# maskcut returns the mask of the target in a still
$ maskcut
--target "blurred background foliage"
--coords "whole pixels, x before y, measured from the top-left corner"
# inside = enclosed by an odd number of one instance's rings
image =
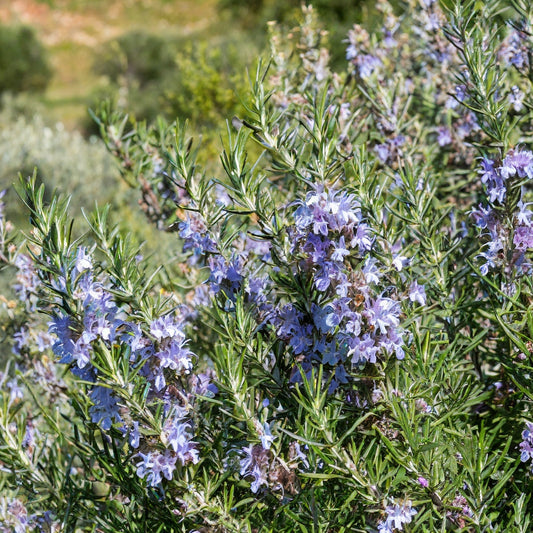
[[[8,26],[2,25],[0,29],[0,92],[44,91],[51,77],[51,71],[45,49],[37,37],[33,28],[25,26]]]
[[[348,30],[356,23],[360,23],[364,21],[367,28],[371,28],[379,21],[379,14],[377,8],[377,2],[366,0],[317,0],[310,2],[317,13],[323,27],[328,29],[330,40],[331,64],[333,68],[340,62],[344,60],[346,47],[344,43]],[[230,16],[231,20],[241,29],[246,32],[264,37],[264,30],[268,22],[274,20],[281,23],[291,25],[301,14],[302,0],[219,0],[218,7],[222,15]],[[400,4],[397,9],[401,9]]]
[[[91,103],[95,105],[103,100],[113,100],[116,106],[126,110],[138,120],[154,121],[159,114],[169,119],[189,120],[194,128],[201,130],[211,129],[242,110],[240,95],[247,85],[245,65],[252,64],[256,52],[255,47],[247,46],[242,34],[218,36],[209,41],[203,40],[195,41],[189,38],[169,38],[157,36],[143,31],[134,30],[103,44],[93,67],[96,73],[106,78],[106,85],[96,90]],[[87,130],[92,132],[91,125],[87,125]]]

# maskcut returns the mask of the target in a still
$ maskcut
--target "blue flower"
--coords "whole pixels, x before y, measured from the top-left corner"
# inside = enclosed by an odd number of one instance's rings
[[[162,482],[163,477],[169,480],[171,480],[176,467],[176,463],[177,457],[169,450],[165,450],[165,453],[155,452],[150,452],[146,454],[140,453],[137,455],[142,459],[137,465],[137,475],[141,478],[146,477],[149,485],[154,487],[158,485]]]

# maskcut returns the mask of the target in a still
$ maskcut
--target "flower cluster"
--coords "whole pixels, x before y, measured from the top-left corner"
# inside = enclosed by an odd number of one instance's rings
[[[293,255],[297,261],[297,271],[312,282],[312,290],[317,290],[317,297],[308,310],[301,309],[291,302],[275,309],[271,317],[277,336],[287,342],[306,372],[317,362],[334,368],[335,377],[332,381],[331,391],[339,384],[347,382],[346,363],[355,366],[368,362],[375,363],[378,357],[394,354],[400,359],[404,357],[403,331],[400,325],[400,302],[380,293],[381,274],[378,262],[367,253],[371,248],[373,239],[371,230],[364,221],[359,205],[353,196],[345,193],[319,188],[307,194],[294,213],[294,225],[290,231]],[[422,298],[413,291],[413,298]],[[293,377],[299,380],[297,372]]]
[[[447,516],[457,524],[461,528],[465,528],[468,524],[468,519],[471,519],[473,516],[473,512],[468,503],[465,497],[461,495],[457,495],[451,504],[455,510],[447,512]]]
[[[487,235],[490,239],[486,245],[487,250],[478,255],[486,260],[479,270],[485,276],[490,269],[502,268],[508,272],[515,270],[517,274],[526,274],[530,269],[530,265],[526,260],[525,252],[533,246],[533,230],[532,226],[533,214],[528,208],[528,204],[524,202],[525,183],[533,177],[533,153],[527,150],[513,149],[500,161],[484,158],[481,163],[480,176],[488,197],[488,205],[481,205],[472,211],[477,226],[483,235]]]
[[[6,533],[10,532],[19,533],[25,533],[31,526],[31,517],[28,517],[28,512],[23,502],[18,499],[9,499],[2,497],[0,500],[0,531]]]
[[[266,424],[258,429],[261,434],[261,444],[251,444],[240,451],[239,472],[242,477],[249,477],[253,478],[249,489],[256,494],[262,486],[275,490],[282,490],[292,494],[296,492],[295,488],[296,478],[295,471],[301,467],[309,467],[308,459],[297,442],[292,442],[289,447],[287,459],[283,461],[271,451],[271,444],[276,437],[271,434],[269,424]]]
[[[242,450],[243,457],[240,461],[240,475],[244,477],[252,476],[253,478],[250,488],[253,493],[256,493],[262,485],[268,485],[268,472],[270,467],[270,463],[272,459],[272,452],[260,445],[253,445],[251,444]]]
[[[190,262],[194,264],[203,256],[208,253],[214,253],[218,250],[216,244],[209,235],[207,226],[200,214],[192,212],[187,215],[185,220],[179,223],[179,236],[184,239],[183,252],[192,250],[192,255]]]
[[[403,524],[409,524],[411,521],[413,516],[417,513],[416,509],[413,509],[410,501],[399,503],[387,506],[385,510],[387,517],[379,524],[378,529],[380,533],[394,533],[394,531],[403,531]]]
[[[370,38],[368,32],[359,25],[355,25],[348,33],[348,39],[349,45],[346,51],[346,59],[352,63],[358,74],[361,78],[368,78],[376,70],[383,65],[380,58],[370,52]],[[392,47],[395,44],[391,37]]]
[[[17,267],[16,282],[14,286],[15,291],[20,300],[25,303],[29,311],[35,311],[38,297],[39,280],[33,262],[29,256],[21,253],[16,256],[15,265]]]
[[[186,337],[182,329],[182,325],[175,320],[172,316],[166,315],[153,321],[150,326],[150,332],[155,341],[152,346],[153,352],[153,356],[158,360],[158,364],[154,364],[154,359],[150,366],[151,373],[154,378],[154,383],[155,387],[159,392],[166,384],[163,369],[168,368],[178,375],[187,374],[192,370],[192,352],[186,347],[187,341]],[[142,336],[131,339],[131,342],[141,343],[142,356],[146,355],[147,351],[146,341]]]
[[[138,457],[142,460],[137,463],[137,475],[142,478],[146,477],[148,484],[154,486],[160,484],[163,477],[171,481],[178,462],[184,465],[191,463],[196,464],[199,459],[198,451],[195,446],[196,443],[192,442],[192,428],[190,422],[184,420],[184,414],[181,409],[177,409],[175,413],[171,414],[167,419],[164,425],[162,439],[168,447],[164,451],[158,450],[154,450],[147,453],[138,452]],[[130,439],[133,447],[139,447],[138,436],[134,434],[134,439]]]
[[[503,60],[509,63],[521,72],[527,72],[529,68],[531,44],[532,45],[530,32],[528,31],[526,27],[521,28],[517,27],[513,27],[503,44],[500,50],[500,55]]]
[[[90,411],[92,421],[108,431],[115,422],[124,433],[129,432],[130,445],[135,449],[140,447],[142,435],[136,420],[126,423],[123,416],[128,407],[107,384],[101,381],[101,372],[95,359],[100,351],[111,355],[117,346],[128,347],[131,367],[138,368],[149,384],[148,395],[150,399],[164,402],[168,413],[161,438],[166,447],[165,451],[142,444],[144,452],[137,454],[142,460],[136,471],[141,478],[146,476],[149,484],[156,486],[163,478],[171,479],[177,460],[182,464],[198,462],[198,453],[192,440],[192,425],[186,418],[186,412],[180,405],[188,396],[186,392],[169,395],[167,390],[168,380],[173,383],[181,376],[189,374],[193,368],[193,354],[188,348],[182,320],[169,314],[153,319],[146,333],[139,323],[126,320],[124,311],[117,306],[105,279],[95,278],[92,255],[83,247],[79,247],[72,268],[57,280],[57,288],[60,293],[71,293],[78,306],[78,313],[75,317],[66,313],[56,314],[50,323],[50,331],[57,339],[52,347],[60,362],[71,365],[73,374],[94,385],[88,391],[92,404]],[[127,418],[131,419],[135,413],[130,413]]]
[[[13,335],[13,346],[12,350],[15,355],[20,355],[25,348],[36,347],[38,352],[42,353],[53,346],[53,338],[47,331],[43,331],[36,327],[30,328],[23,326]]]
[[[194,300],[195,307],[209,304],[209,297],[218,297],[223,303],[226,309],[231,309],[235,303],[237,297],[240,293],[248,305],[253,306],[259,322],[271,313],[272,305],[268,300],[267,294],[270,286],[269,280],[264,276],[259,275],[257,271],[270,260],[270,244],[256,241],[245,236],[240,236],[233,243],[230,259],[225,258],[220,252],[208,254],[207,263],[210,273],[205,285],[199,285],[196,290]],[[190,308],[191,317],[195,313],[195,309]]]
[[[526,425],[527,429],[522,432],[522,436],[523,440],[520,444],[521,455],[520,457],[522,462],[526,462],[533,459],[533,423],[527,421]]]

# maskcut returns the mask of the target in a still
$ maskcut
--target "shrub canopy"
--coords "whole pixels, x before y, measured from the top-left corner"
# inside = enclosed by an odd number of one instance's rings
[[[44,91],[51,77],[52,72],[48,62],[46,51],[37,38],[33,29],[26,26],[14,26],[0,25],[0,92]]]

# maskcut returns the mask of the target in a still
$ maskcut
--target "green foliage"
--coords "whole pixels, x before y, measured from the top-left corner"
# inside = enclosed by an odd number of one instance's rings
[[[49,65],[45,49],[38,40],[33,29],[26,26],[14,26],[0,25],[0,93],[9,91],[13,92],[34,91],[39,92],[45,89],[51,77],[52,72]]]
[[[283,23],[291,21],[301,8],[302,4],[294,0],[287,1],[269,0],[255,0],[251,2],[246,2],[242,0],[219,0],[219,7],[222,11],[227,10],[242,24],[251,29],[265,23],[271,19]],[[312,4],[325,24],[329,26],[333,23],[339,23],[352,24],[360,21],[362,12],[365,8],[365,1],[354,2],[347,0],[320,0]]]
[[[207,132],[214,126],[220,127],[226,118],[242,110],[239,99],[246,85],[246,76],[244,65],[249,64],[253,56],[254,46],[250,47],[246,38],[235,36],[207,40],[167,39],[144,33],[133,32],[105,45],[94,66],[97,72],[107,77],[111,85],[102,89],[102,94],[96,96],[98,101],[104,94],[114,100],[115,104],[131,113],[139,120],[153,120],[159,113],[171,119],[178,117],[190,120],[194,127]]]
[[[19,172],[26,176],[31,175],[37,166],[39,180],[47,185],[50,191],[55,190],[73,195],[73,207],[79,214],[81,206],[92,206],[96,202],[103,204],[110,201],[114,196],[119,185],[118,176],[113,160],[109,157],[100,141],[94,137],[89,140],[84,139],[79,133],[66,131],[62,124],[48,125],[39,113],[28,116],[18,113],[12,99],[5,99],[0,114],[0,181],[2,189],[10,187],[16,181]],[[20,211],[14,202],[8,210],[8,215],[18,221]]]
[[[178,117],[182,120],[187,119],[202,130],[216,126],[220,127],[227,118],[242,113],[243,107],[240,101],[246,91],[247,81],[243,66],[250,65],[254,48],[250,47],[246,39],[233,37],[211,42],[185,42],[176,56],[176,74],[167,79],[161,111],[169,118]]]
[[[95,70],[98,74],[107,76],[112,82],[117,83],[123,78],[127,84],[136,83],[141,88],[152,82],[158,81],[166,75],[168,71],[174,67],[174,54],[169,40],[143,31],[132,31],[103,45],[100,50],[94,66]]]

